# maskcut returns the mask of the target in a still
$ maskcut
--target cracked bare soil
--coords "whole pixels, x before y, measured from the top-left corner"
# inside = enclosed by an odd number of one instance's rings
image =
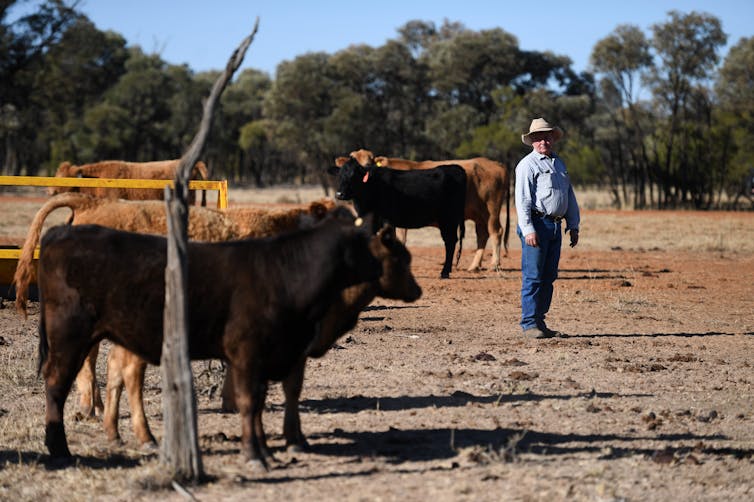
[[[583,215],[582,242],[576,249],[564,248],[549,324],[567,334],[562,338],[535,341],[523,339],[519,330],[520,244],[513,232],[502,272],[454,270],[451,280],[439,280],[441,249],[436,229],[409,232],[408,243],[423,297],[413,305],[377,299],[362,315],[358,326],[322,359],[309,361],[302,399],[302,423],[313,449],[308,453],[286,453],[282,436],[282,392],[272,384],[263,421],[277,461],[268,473],[248,468],[240,457],[240,425],[237,415],[219,413],[220,363],[194,362],[202,462],[210,481],[187,488],[197,500],[550,500],[751,500],[754,496],[754,285],[754,213],[648,212],[585,210]],[[158,453],[138,451],[124,398],[121,404],[122,445],[107,444],[100,420],[76,420],[77,400],[72,392],[66,408],[66,427],[74,462],[62,466],[49,461],[44,444],[44,384],[36,376],[38,303],[32,302],[28,320],[21,319],[7,300],[0,311],[0,496],[1,500],[185,500],[186,495],[160,484]],[[2,202],[17,228],[0,226],[0,233],[18,241],[40,201],[21,204],[15,199]],[[150,367],[145,394],[148,417],[158,440],[162,435],[159,369]],[[462,266],[472,258],[474,230],[467,231]],[[100,355],[99,380],[104,387],[104,357]]]

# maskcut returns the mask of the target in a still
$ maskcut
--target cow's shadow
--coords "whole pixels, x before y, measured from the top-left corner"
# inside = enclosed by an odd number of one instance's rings
[[[709,442],[729,439],[721,434],[700,435],[691,433],[675,434],[659,434],[655,436],[634,436],[615,434],[565,434],[533,430],[498,428],[493,430],[473,429],[399,429],[390,427],[387,431],[349,432],[338,428],[328,435],[314,435],[313,453],[335,457],[366,458],[381,457],[388,463],[396,465],[409,462],[449,461],[448,465],[432,468],[442,470],[453,469],[463,457],[481,462],[500,463],[520,461],[522,454],[541,456],[543,460],[557,456],[571,457],[583,453],[596,454],[601,461],[639,456],[655,459],[660,463],[673,461],[663,459],[683,458],[693,453],[730,457],[734,459],[752,458],[754,449],[747,449],[706,446]],[[317,474],[310,477],[304,476],[255,479],[257,483],[276,484],[297,480],[368,476],[374,473],[373,468],[355,472]],[[403,473],[426,472],[426,465],[419,467],[401,467]],[[680,441],[695,446],[679,446]],[[645,441],[651,441],[654,446],[647,447]]]
[[[66,469],[74,467],[83,467],[95,470],[104,470],[118,468],[131,468],[136,467],[142,464],[144,458],[157,455],[156,453],[143,456],[139,458],[133,458],[115,453],[108,454],[106,457],[84,456],[75,455],[65,458],[52,458],[47,454],[42,453],[38,451],[18,450],[0,450],[0,465],[27,465],[38,464],[43,466],[48,470],[55,470]]]
[[[698,448],[700,452],[733,457],[740,459],[754,456],[754,449],[724,448],[708,446],[680,447],[678,442],[687,442],[691,445],[707,442],[726,440],[726,436],[719,434],[700,435],[691,433],[629,436],[617,434],[569,434],[522,429],[497,428],[493,430],[473,429],[399,429],[390,427],[387,431],[345,431],[337,428],[325,437],[310,436],[316,441],[313,452],[330,456],[383,456],[390,462],[429,461],[448,459],[456,457],[461,449],[480,448],[491,453],[502,454],[505,450],[510,455],[525,453],[547,456],[556,455],[573,455],[579,453],[600,453],[602,458],[611,459],[634,455],[652,455],[666,447],[685,449]],[[631,446],[645,441],[660,442],[666,445],[661,447]],[[336,440],[322,442],[329,438]]]
[[[380,397],[357,396],[340,398],[312,399],[302,400],[300,406],[302,411],[309,411],[317,413],[357,413],[368,410],[397,411],[426,408],[449,408],[462,407],[472,404],[501,404],[517,402],[538,402],[550,400],[566,400],[584,398],[600,398],[604,399],[617,398],[635,398],[652,397],[652,394],[620,394],[609,392],[588,392],[573,394],[536,394],[532,393],[518,394],[501,394],[481,396],[477,396],[461,391],[457,391],[450,395],[444,396],[429,395],[425,396],[414,396]]]
[[[586,334],[565,334],[557,339],[582,338],[655,338],[674,337],[687,338],[702,337],[725,336],[736,336],[736,333],[728,333],[709,331],[711,332],[695,333],[684,332],[676,333],[630,333],[626,334],[610,333]],[[744,333],[746,336],[752,333]]]

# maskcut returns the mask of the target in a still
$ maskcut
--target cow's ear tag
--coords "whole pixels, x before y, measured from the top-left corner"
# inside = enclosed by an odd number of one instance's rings
[[[355,220],[354,225],[357,227],[359,227],[363,225],[363,219],[359,217]]]
[[[376,164],[378,167],[382,167],[382,165],[380,161],[377,161]]]
[[[369,172],[367,171],[362,180],[363,183],[366,183],[368,180],[369,176]]]

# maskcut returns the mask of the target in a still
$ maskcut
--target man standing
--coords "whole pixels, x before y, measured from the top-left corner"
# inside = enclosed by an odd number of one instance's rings
[[[522,280],[521,295],[522,315],[520,324],[527,338],[549,338],[561,334],[548,328],[544,320],[551,304],[553,292],[553,283],[557,277],[562,241],[561,222],[564,218],[566,223],[565,231],[570,233],[570,247],[578,244],[580,216],[578,205],[564,163],[552,150],[553,144],[562,138],[563,132],[559,127],[550,125],[544,118],[536,118],[531,123],[528,133],[522,135],[523,143],[532,147],[532,151],[519,162],[516,168],[515,201],[518,220],[517,232],[522,242]]]

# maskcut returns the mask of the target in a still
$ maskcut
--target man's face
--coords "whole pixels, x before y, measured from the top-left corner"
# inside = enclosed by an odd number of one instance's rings
[[[550,155],[552,151],[553,138],[553,134],[550,130],[546,132],[539,132],[531,134],[530,137],[534,150],[541,154],[546,155]]]

